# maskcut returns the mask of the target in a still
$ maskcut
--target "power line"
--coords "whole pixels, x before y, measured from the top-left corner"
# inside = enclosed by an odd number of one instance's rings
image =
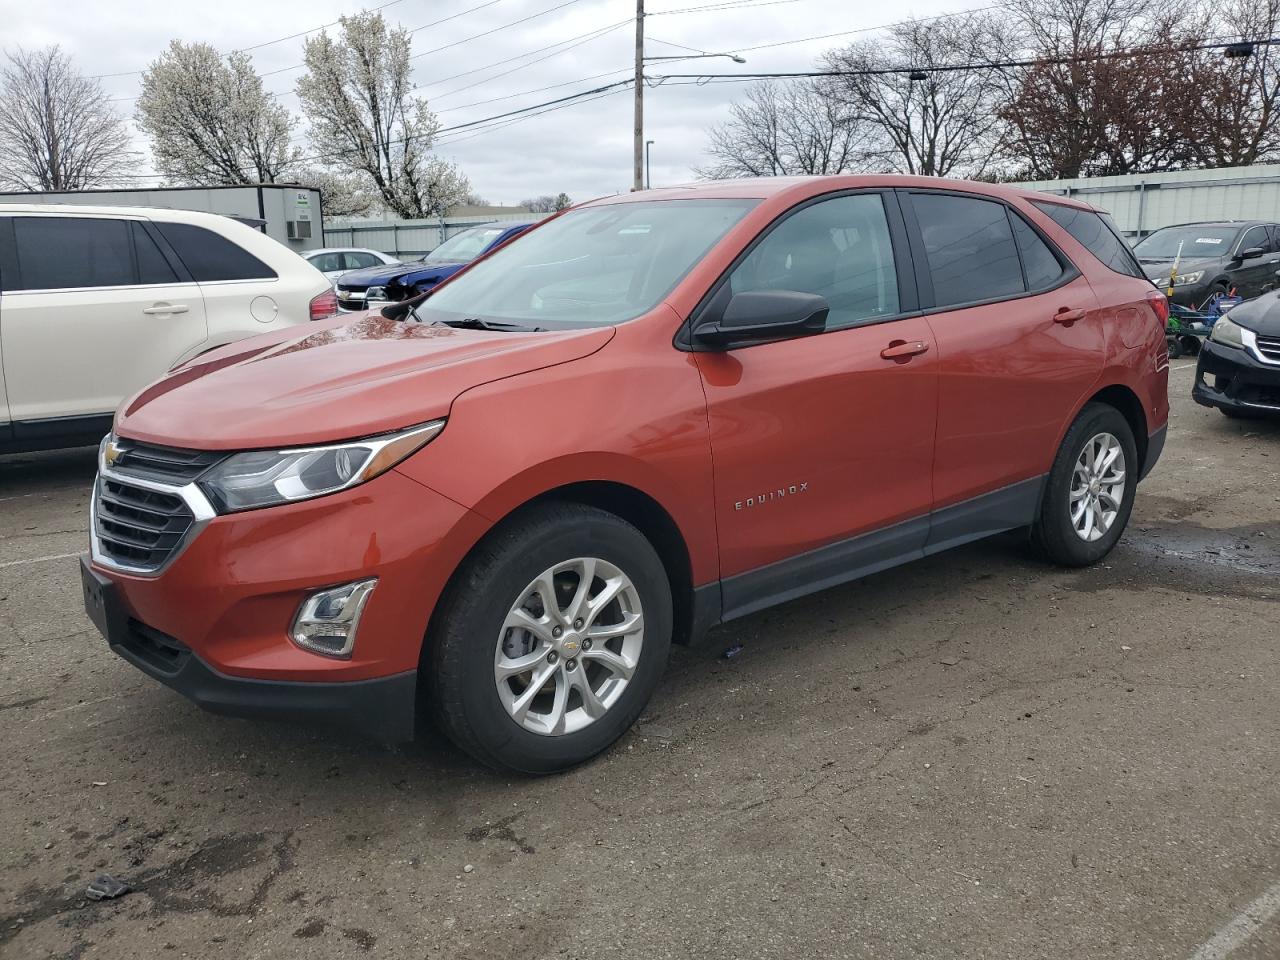
[[[612,76],[625,72],[629,74],[633,72],[633,68],[628,66],[585,77],[509,94],[502,95],[453,107],[449,107],[432,111],[438,114],[452,112],[473,107],[516,98],[536,93]]]
[[[462,39],[419,53],[413,54],[409,59],[417,59],[430,54],[440,52],[489,35],[532,20],[580,2],[582,0],[564,0],[557,5],[539,12]]]

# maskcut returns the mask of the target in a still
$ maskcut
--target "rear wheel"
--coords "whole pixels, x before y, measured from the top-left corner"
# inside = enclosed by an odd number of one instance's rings
[[[538,507],[494,534],[477,548],[459,572],[434,624],[424,680],[438,724],[460,747],[487,765],[537,775],[575,766],[605,749],[632,725],[649,700],[666,665],[671,640],[672,606],[669,583],[659,556],[641,532],[613,514],[580,504],[550,504]]]
[[[1139,466],[1134,438],[1127,420],[1115,408],[1098,402],[1087,405],[1067,432],[1047,480],[1038,518],[1032,529],[1033,542],[1050,561],[1069,566],[1084,566],[1095,563],[1109,553],[1122,534],[1132,510]]]

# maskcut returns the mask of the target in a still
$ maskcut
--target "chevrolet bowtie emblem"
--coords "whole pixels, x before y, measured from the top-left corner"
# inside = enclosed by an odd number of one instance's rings
[[[103,457],[105,466],[113,466],[123,454],[124,450],[116,444],[115,440],[109,440],[104,448]]]

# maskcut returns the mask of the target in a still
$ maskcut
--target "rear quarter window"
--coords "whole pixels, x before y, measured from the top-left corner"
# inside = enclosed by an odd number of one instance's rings
[[[235,243],[209,229],[189,224],[156,221],[155,225],[197,282],[207,282],[277,278],[277,273],[265,263]]]
[[[1094,211],[1039,201],[1032,201],[1034,206],[1052,219],[1107,267],[1117,273],[1141,279],[1147,279],[1131,250],[1107,217]]]

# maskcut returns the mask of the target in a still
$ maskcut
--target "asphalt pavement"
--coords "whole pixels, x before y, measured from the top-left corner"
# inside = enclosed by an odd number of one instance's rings
[[[1280,424],[1232,421],[1190,402],[1191,360],[1172,370],[1173,415],[1165,458],[1140,489],[1129,531],[1106,563],[1080,572],[1044,566],[1011,534],[782,606],[717,630],[705,650],[678,650],[643,721],[602,758],[568,774],[544,779],[503,778],[436,741],[391,750],[302,728],[212,717],[113,656],[82,613],[76,555],[85,548],[92,450],[0,457],[0,958],[336,957],[462,958],[836,958],[1276,960],[1280,939]],[[85,891],[100,872],[128,881],[133,892],[97,903]]]

